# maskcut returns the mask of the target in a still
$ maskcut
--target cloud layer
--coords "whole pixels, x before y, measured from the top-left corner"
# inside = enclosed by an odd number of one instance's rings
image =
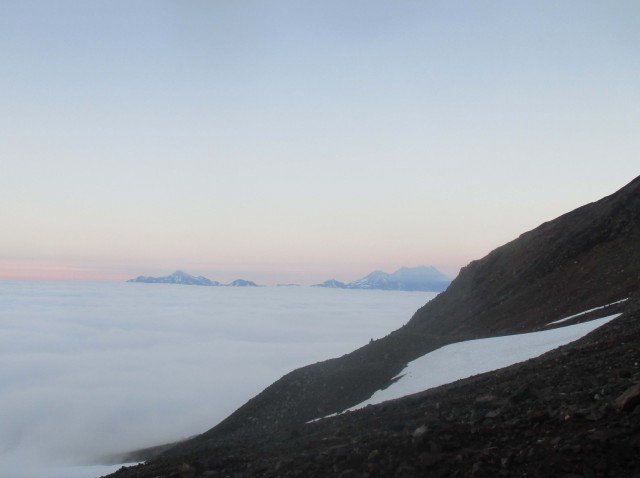
[[[1,404],[0,454],[4,462],[87,463],[105,454],[163,443],[205,431],[275,380],[297,367],[347,353],[374,338],[383,336],[408,320],[415,310],[434,296],[430,293],[371,291],[348,291],[308,288],[211,288],[145,284],[0,282],[0,398]]]

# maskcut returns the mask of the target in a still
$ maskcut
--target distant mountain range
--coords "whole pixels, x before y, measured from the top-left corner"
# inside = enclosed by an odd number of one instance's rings
[[[332,279],[328,280],[321,284],[314,285],[314,287],[353,289],[401,290],[404,291],[429,291],[440,292],[445,290],[452,280],[432,266],[419,266],[413,268],[403,267],[393,273],[388,273],[380,271],[375,271],[362,278],[346,284],[342,282]]]
[[[387,273],[380,271],[375,271],[362,278],[347,284],[333,279],[328,280],[321,284],[313,285],[313,287],[352,289],[402,290],[407,291],[430,291],[441,292],[447,288],[451,280],[432,266],[419,266],[412,268],[404,267],[393,273]],[[167,276],[158,277],[142,276],[125,281],[132,283],[152,283],[208,286],[251,287],[260,287],[255,282],[239,279],[227,284],[211,280],[203,276],[194,276],[179,270]],[[297,286],[297,284],[279,284],[279,286]]]
[[[134,279],[127,280],[127,282],[136,283],[152,283],[173,284],[188,285],[211,286],[249,287],[260,287],[254,282],[242,279],[238,279],[228,284],[223,284],[217,281],[213,281],[203,276],[194,276],[179,270],[170,275],[161,277],[154,277],[140,276]]]

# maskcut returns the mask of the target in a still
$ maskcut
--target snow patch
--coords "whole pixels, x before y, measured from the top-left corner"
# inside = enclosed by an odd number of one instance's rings
[[[588,314],[588,313],[608,307],[619,303],[625,302],[629,298],[626,298],[615,302],[591,309],[584,311],[556,321],[547,324],[547,326],[561,323],[582,315]]]
[[[427,354],[409,363],[396,381],[386,389],[375,392],[373,397],[347,410],[356,410],[367,406],[402,397],[478,374],[501,368],[536,357],[556,348],[574,341],[621,315],[620,313],[574,325],[538,332],[466,341],[448,345]]]

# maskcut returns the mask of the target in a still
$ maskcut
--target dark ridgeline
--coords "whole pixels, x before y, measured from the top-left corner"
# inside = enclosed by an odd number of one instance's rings
[[[592,476],[614,476],[640,469],[640,407],[635,407],[633,384],[640,381],[640,295],[640,176],[616,193],[545,223],[463,268],[448,289],[417,311],[405,326],[345,356],[304,367],[287,374],[206,433],[174,446],[148,465],[120,471],[117,476],[152,477],[175,472],[177,476],[221,476],[414,476],[432,472],[435,476],[491,476],[527,473],[531,476],[561,476],[570,473]],[[304,423],[353,406],[389,384],[408,362],[443,345],[467,339],[532,331],[560,318],[628,298],[625,302],[580,317],[579,321],[623,311],[624,315],[581,340],[536,359],[496,372],[488,373],[410,397],[311,424]],[[631,400],[624,406],[614,400],[630,387]]]

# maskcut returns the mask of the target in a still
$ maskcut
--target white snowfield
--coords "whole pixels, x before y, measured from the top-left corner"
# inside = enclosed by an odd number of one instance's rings
[[[353,410],[399,398],[468,377],[501,368],[536,357],[556,348],[574,341],[621,315],[615,314],[609,316],[574,325],[538,332],[466,341],[448,345],[427,354],[409,363],[400,375],[398,380],[387,388],[376,392],[367,400],[347,410]]]

